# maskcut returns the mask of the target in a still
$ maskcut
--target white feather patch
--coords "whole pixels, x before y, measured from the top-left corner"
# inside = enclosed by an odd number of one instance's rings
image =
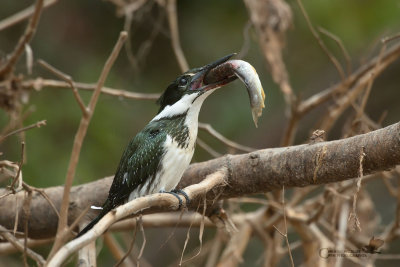
[[[137,188],[130,193],[128,200],[129,201],[147,194],[157,193],[161,191],[169,191],[175,188],[179,182],[184,172],[189,165],[193,156],[195,143],[197,138],[198,126],[198,118],[201,106],[204,101],[214,90],[209,90],[198,97],[198,93],[187,94],[174,104],[170,106],[166,106],[152,121],[158,120],[162,118],[169,117],[176,115],[187,113],[185,124],[188,128],[189,134],[188,146],[184,148],[179,147],[178,143],[168,134],[164,146],[164,150],[166,153],[162,158],[162,169],[156,176],[151,188],[149,188],[149,177],[141,189]]]

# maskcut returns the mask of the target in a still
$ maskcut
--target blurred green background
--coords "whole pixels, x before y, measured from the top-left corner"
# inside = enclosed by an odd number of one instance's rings
[[[59,0],[56,4],[44,10],[35,36],[31,44],[35,60],[40,58],[73,77],[74,81],[96,83],[104,63],[124,26],[124,17],[116,17],[116,8],[111,2],[95,0],[82,1],[74,0]],[[25,182],[37,187],[46,187],[63,184],[74,137],[81,115],[71,90],[45,88],[38,92],[32,92],[24,110],[34,109],[25,121],[24,126],[46,118],[47,126],[26,132],[26,149],[27,161],[22,170]],[[249,48],[243,59],[249,62],[257,69],[266,92],[266,109],[257,129],[253,126],[247,93],[239,81],[214,93],[204,104],[200,116],[200,121],[208,123],[227,137],[242,144],[258,148],[277,147],[284,132],[286,120],[283,97],[277,85],[272,82],[267,65],[260,50],[255,32],[252,28],[249,32]],[[101,95],[84,142],[74,184],[80,184],[113,174],[126,144],[156,113],[158,108],[154,101],[139,101]],[[400,1],[346,0],[329,1],[321,0],[303,2],[314,25],[324,28],[340,37],[352,58],[353,70],[380,50],[380,38],[398,33],[400,28]],[[191,67],[201,66],[227,54],[240,51],[244,42],[243,34],[244,28],[249,19],[247,11],[242,1],[225,0],[221,1],[204,0],[200,1],[178,1],[178,17],[182,48]],[[134,16],[131,39],[134,54],[141,47],[161,20],[161,29],[152,42],[147,55],[141,63],[139,73],[135,74],[123,49],[105,84],[110,87],[145,93],[161,93],[172,80],[181,72],[171,48],[168,25],[164,11],[154,1],[149,1],[144,11]],[[293,11],[293,25],[288,32],[284,54],[292,86],[296,93],[304,99],[341,80],[336,70],[321,50],[312,36],[295,1],[288,1]],[[367,107],[367,114],[374,119],[378,119],[384,111],[388,111],[384,126],[398,121],[400,112],[399,100],[400,95],[399,80],[400,62],[396,61],[375,82]],[[0,54],[5,55],[11,51],[25,28],[25,21],[0,32]],[[306,141],[319,115],[324,111],[323,107],[312,112],[301,121],[295,143],[302,143]],[[1,145],[2,159],[20,161],[20,139],[14,136]],[[17,1],[7,0],[0,4],[0,21],[29,5],[34,1],[21,0]],[[201,130],[198,136],[222,154],[230,152],[220,143]],[[35,63],[34,72],[30,77],[58,79]],[[328,46],[344,65],[344,59],[340,51],[332,40],[322,37]],[[198,146],[193,161],[204,161],[212,157]],[[245,255],[247,263],[255,263],[261,252],[256,250]],[[329,140],[340,138],[342,118],[329,136]],[[18,63],[16,72],[27,76],[24,56]],[[1,110],[0,121],[4,126],[8,120],[7,114]],[[86,103],[91,95],[87,92],[80,92]],[[178,248],[182,247],[183,239],[177,234]],[[104,256],[105,263],[100,265],[113,262],[109,256]],[[145,250],[145,257],[152,254],[148,246]],[[164,247],[159,253],[168,253]],[[198,236],[195,230],[193,236]]]

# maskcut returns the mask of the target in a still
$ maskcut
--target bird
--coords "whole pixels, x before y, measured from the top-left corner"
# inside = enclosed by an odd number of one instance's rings
[[[217,89],[236,79],[236,77],[221,77],[218,81],[208,84],[204,83],[204,79],[209,71],[228,61],[235,54],[231,54],[202,67],[189,70],[176,78],[166,89],[157,101],[160,107],[155,117],[131,140],[123,153],[107,197],[98,216],[89,223],[78,234],[76,238],[81,236],[92,228],[111,210],[136,198],[155,193],[163,192],[172,194],[178,198],[181,206],[182,201],[177,193],[181,194],[189,201],[188,197],[182,190],[174,190],[191,161],[195,148],[198,130],[198,118],[201,107],[206,98]]]

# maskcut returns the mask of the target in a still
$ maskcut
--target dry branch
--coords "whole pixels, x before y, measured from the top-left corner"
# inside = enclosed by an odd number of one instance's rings
[[[217,195],[219,199],[236,197],[255,193],[268,192],[281,189],[284,184],[285,188],[294,187],[300,187],[337,182],[358,177],[360,151],[363,147],[366,154],[363,163],[363,171],[365,175],[392,168],[400,163],[400,122],[382,129],[341,140],[281,148],[260,150],[247,154],[226,156],[201,163],[192,164],[185,173],[178,187],[182,188],[200,182],[208,175],[223,167],[228,168],[229,174],[226,180],[227,184],[216,191],[207,193],[207,199],[214,200]],[[71,191],[70,210],[68,220],[71,224],[88,204],[99,206],[102,205],[107,196],[112,177],[108,177],[94,182],[73,187]],[[47,201],[41,197],[34,197],[39,193],[33,192],[33,197],[31,205],[31,217],[29,225],[29,235],[33,238],[47,238],[55,235],[58,218],[56,214],[49,205]],[[23,192],[15,194],[17,197],[5,197],[0,200],[0,225],[13,230],[16,205],[16,198],[22,204]],[[59,186],[45,189],[46,193],[58,209],[60,205],[63,187]],[[18,230],[23,230],[24,217],[19,219]],[[193,200],[189,208],[196,209],[198,202]],[[323,150],[325,152],[322,160],[316,160]],[[317,167],[318,171],[314,180],[314,172]],[[4,194],[6,190],[0,190],[0,195]],[[93,217],[94,213],[88,216]]]
[[[24,253],[31,258],[37,262],[38,266],[43,266],[45,262],[42,256],[38,254],[25,246],[27,245],[22,243],[24,242],[22,241],[17,239],[13,234],[9,233],[7,229],[0,225],[0,236],[1,236],[8,241],[18,250]]]
[[[285,134],[284,141],[281,145],[286,145],[292,143],[299,122],[301,118],[313,109],[325,103],[344,92],[349,91],[357,97],[359,92],[363,87],[370,83],[371,77],[375,78],[383,72],[386,68],[400,57],[400,43],[396,43],[389,49],[373,58],[367,63],[362,65],[344,80],[318,93],[299,103],[292,112]],[[326,130],[330,129],[336,120],[342,113],[352,102],[351,101],[343,102],[350,99],[346,94],[337,103],[336,108],[329,112],[326,119],[324,121],[324,125],[319,127]]]
[[[118,207],[104,216],[93,228],[83,235],[73,240],[65,245],[48,261],[47,266],[59,266],[73,253],[92,242],[106,231],[109,227],[113,223],[132,214],[136,214],[153,207],[159,207],[168,210],[176,210],[178,207],[178,200],[173,195],[160,193],[138,198]],[[204,180],[197,184],[192,185],[185,188],[185,191],[189,198],[193,200],[205,195],[208,192],[214,189],[214,188],[224,186],[225,180],[227,173],[226,169],[220,167],[220,169],[207,176]],[[139,260],[145,243],[145,237],[143,245],[138,257]],[[183,204],[187,204],[185,199]]]
[[[251,152],[256,150],[257,149],[253,148],[239,144],[235,142],[230,140],[221,134],[217,131],[209,124],[203,123],[199,123],[198,128],[206,131],[211,135],[226,145],[226,146],[236,150],[240,150],[246,152]]]
[[[19,23],[31,17],[35,10],[35,6],[33,5],[29,7],[16,13],[9,17],[8,17],[0,22],[0,31]],[[59,0],[44,0],[43,7],[44,8],[46,8],[56,3]]]
[[[152,94],[132,92],[124,90],[111,88],[107,87],[103,87],[100,91],[104,94],[120,97],[128,99],[145,100],[157,100],[161,94]],[[66,82],[62,81],[39,78],[32,80],[27,80],[22,82],[22,87],[27,89],[31,89],[40,90],[43,88],[66,88],[70,89],[70,85]],[[88,91],[92,91],[96,89],[96,84],[92,84],[77,82],[73,83],[78,89]]]
[[[314,28],[308,15],[301,1],[302,0],[297,0],[297,2],[303,15],[305,18],[308,26],[315,39],[316,39],[318,44],[324,52],[328,57],[337,70],[343,82],[345,79],[345,74],[342,67],[336,58],[334,57],[320,37],[318,33]]]
[[[264,54],[264,56],[271,69],[271,74],[273,79],[280,87],[285,99],[287,105],[290,107],[295,98],[292,88],[289,81],[289,77],[282,55],[282,50],[284,46],[284,38],[285,34],[292,22],[292,14],[290,6],[285,1],[279,0],[271,0],[265,1],[261,0],[253,1],[245,0],[244,2],[249,12],[250,18],[258,34],[260,46]]]
[[[5,255],[18,252],[20,251],[12,244],[8,242],[0,242],[0,255]],[[54,239],[50,238],[52,239],[28,239],[27,242],[27,246],[28,248],[39,247],[50,243],[54,241]],[[24,239],[17,239],[17,240],[19,243],[24,242]]]
[[[400,57],[400,43],[396,43],[390,48],[386,50],[382,57],[379,55],[370,60],[368,63],[362,65],[347,78],[344,82],[340,82],[316,94],[304,101],[299,105],[298,110],[299,114],[303,115],[308,112],[312,109],[328,101],[336,94],[344,91],[353,86],[360,80],[364,77],[369,77],[376,66],[378,61],[381,61],[379,67],[381,68],[378,73],[373,74],[377,75],[380,73],[388,66]]]
[[[128,251],[125,253],[119,244],[114,236],[109,233],[105,233],[104,235],[104,239],[105,245],[106,245],[113,256],[117,261],[117,264],[113,265],[115,266],[121,266],[125,267],[134,266],[133,262],[132,261],[128,256],[133,248],[133,246],[135,239],[135,235],[132,239],[131,246],[130,246]]]
[[[23,132],[29,130],[33,128],[39,128],[46,125],[46,120],[42,120],[28,126],[12,131],[2,136],[0,136],[0,143],[5,139],[10,136],[15,134]]]
[[[0,68],[0,77],[4,77],[9,74],[12,70],[17,61],[25,49],[25,45],[29,43],[32,39],[35,33],[39,20],[43,6],[43,0],[37,0],[35,6],[33,14],[27,26],[24,34],[20,38],[18,42],[13,51],[5,63]]]
[[[77,89],[73,80],[70,76],[65,74],[57,69],[46,62],[42,60],[38,60],[39,65],[40,65],[51,72],[55,75],[64,80],[70,87],[73,91],[74,96],[81,110],[82,114],[84,114],[85,117],[89,114],[85,114],[88,112],[82,99]]]
[[[171,43],[180,68],[182,72],[188,71],[189,67],[189,66],[183,52],[180,42],[179,35],[178,22],[177,11],[176,0],[167,0],[166,3],[166,10],[168,18],[169,26],[171,34]]]
[[[93,93],[85,113],[83,113],[78,129],[76,133],[65,180],[65,187],[63,191],[63,198],[60,210],[60,217],[58,222],[57,237],[55,241],[49,257],[53,255],[65,240],[66,234],[66,227],[68,223],[68,215],[70,203],[69,199],[70,197],[70,192],[75,174],[76,166],[77,166],[82,145],[84,139],[91,119],[93,115],[98,99],[101,93],[101,90],[110,71],[120,51],[127,36],[127,32],[121,32],[117,41],[110,55],[107,60],[99,77],[96,88]]]

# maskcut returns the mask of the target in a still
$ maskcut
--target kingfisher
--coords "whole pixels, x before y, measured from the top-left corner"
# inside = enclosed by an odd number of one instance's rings
[[[175,189],[185,171],[189,165],[194,153],[198,130],[198,118],[201,107],[206,98],[217,89],[236,79],[236,75],[227,77],[223,75],[217,81],[207,84],[204,80],[207,74],[213,69],[228,61],[235,54],[231,54],[203,67],[192,69],[177,77],[167,88],[157,101],[160,107],[155,117],[130,141],[123,154],[113,180],[108,197],[102,207],[98,216],[93,220],[79,233],[77,237],[81,236],[89,230],[104,216],[111,210],[138,197],[161,192],[173,194],[178,198],[181,206],[182,201],[178,194],[182,194],[189,202],[188,196],[183,191]]]

